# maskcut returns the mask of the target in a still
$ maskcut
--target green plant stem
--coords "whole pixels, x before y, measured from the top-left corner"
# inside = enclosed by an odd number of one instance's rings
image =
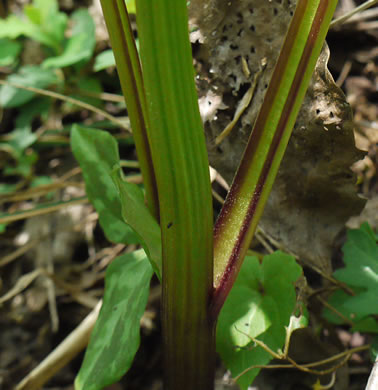
[[[212,200],[206,146],[194,82],[194,74],[188,30],[188,18],[185,0],[138,0],[137,5],[137,19],[141,58],[150,120],[149,137],[158,187],[163,254],[162,321],[163,325],[165,390],[213,389],[214,383],[215,348],[214,339],[214,321],[209,320],[208,310],[212,291],[213,241]]]
[[[214,283],[215,291],[212,307],[213,316],[217,316],[235,280],[251,241],[271,189],[298,113],[318,58],[338,0],[303,0],[298,3],[276,65],[262,106],[260,110],[243,157],[224,205],[216,223],[214,237]]]
[[[156,181],[147,132],[148,124],[148,113],[146,107],[146,100],[140,63],[127,11],[126,5],[124,0],[101,0],[101,4],[104,16],[114,53],[118,73],[129,116],[134,138],[136,149],[145,186],[147,203],[151,212],[156,219],[159,219],[158,199]]]

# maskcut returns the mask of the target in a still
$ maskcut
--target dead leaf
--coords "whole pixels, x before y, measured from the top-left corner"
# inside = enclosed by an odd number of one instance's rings
[[[355,148],[351,110],[342,92],[335,84],[327,68],[329,49],[324,47],[300,112],[276,181],[261,221],[264,230],[290,252],[296,253],[305,264],[312,265],[324,272],[331,273],[331,257],[334,240],[343,228],[348,218],[359,213],[365,202],[356,195],[355,177],[350,168],[353,163],[362,158],[363,154]],[[295,2],[273,2],[255,0],[230,2],[219,0],[205,1],[191,1],[190,18],[193,32],[191,38],[196,47],[195,58],[197,65],[197,86],[200,98],[208,95],[210,91],[220,97],[223,103],[212,117],[206,117],[205,128],[210,163],[230,183],[239,163],[267,87],[295,6]],[[250,88],[254,75],[259,72],[263,61],[267,63],[258,82],[252,101],[228,136],[217,146],[214,141],[224,128],[232,121],[235,110],[245,93]],[[246,61],[251,74],[244,71]]]

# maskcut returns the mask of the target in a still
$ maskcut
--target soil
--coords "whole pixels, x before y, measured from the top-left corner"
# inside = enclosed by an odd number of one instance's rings
[[[87,202],[60,209],[56,212],[24,218],[8,224],[0,242],[0,297],[4,302],[0,303],[0,390],[11,390],[76,328],[94,307],[103,294],[105,269],[114,258],[130,248],[108,242],[98,223],[98,216],[91,205]],[[355,139],[357,147],[367,154],[351,168],[358,176],[358,193],[368,200],[363,212],[349,221],[347,227],[355,227],[368,220],[374,229],[378,229],[378,30],[378,6],[358,15],[354,20],[330,31],[327,38],[331,53],[329,68],[338,85],[342,88],[354,112]],[[53,187],[46,187],[43,194],[30,192],[28,180],[0,173],[0,181],[8,184],[17,184],[17,192],[0,196],[0,205],[2,213],[13,213],[29,209],[41,203],[78,198],[85,195],[82,177],[70,150],[66,133],[60,132],[60,138],[53,143],[42,135],[37,148],[39,156],[33,172],[33,176],[47,176],[53,179]],[[114,390],[162,389],[162,349],[160,327],[159,283],[153,279],[149,302],[141,325],[141,345],[131,369],[120,382],[107,388]],[[309,309],[314,317],[314,326],[296,337],[296,345],[315,351],[320,358],[327,352],[368,344],[369,335],[351,333],[348,327],[320,328],[319,305],[310,301]],[[262,370],[252,389],[310,389],[315,382],[315,378],[294,370]],[[368,352],[361,352],[352,356],[347,365],[338,370],[335,390],[361,390],[365,388],[372,365]],[[72,390],[74,378],[80,367],[84,355],[80,351],[41,388],[52,390]],[[84,120],[89,123],[98,119],[87,111],[64,111],[58,101],[48,125],[59,131],[65,126]],[[17,109],[3,109],[0,127],[0,138],[9,135],[18,114]],[[105,92],[119,93],[115,70],[110,69],[99,74]],[[225,369],[219,361],[217,372],[217,389],[230,389],[234,388]],[[107,48],[107,37],[96,5],[92,10],[99,23],[98,52]],[[322,276],[309,267],[305,272],[308,284],[315,289],[322,285]],[[127,160],[135,159],[135,150],[124,141],[121,145],[121,158]],[[342,14],[363,1],[339,0],[338,15]],[[342,236],[335,244],[333,261],[334,267],[341,263],[340,247],[346,237]],[[124,109],[114,102],[107,102],[104,107],[115,115],[125,115]],[[61,5],[65,11],[72,12],[73,8],[85,5],[64,0]],[[11,160],[0,148],[1,165],[4,170]],[[46,128],[46,124],[39,120],[33,123],[33,131],[38,132]],[[264,245],[257,240],[254,249],[264,253]],[[50,276],[34,274],[40,268],[48,270]],[[137,173],[134,168],[128,168],[127,173]],[[324,379],[324,384],[333,380],[330,376]],[[215,203],[215,209],[219,211],[219,204]],[[219,190],[219,184],[215,184],[215,189]],[[122,137],[118,131],[113,133]],[[9,293],[8,299],[2,299]]]

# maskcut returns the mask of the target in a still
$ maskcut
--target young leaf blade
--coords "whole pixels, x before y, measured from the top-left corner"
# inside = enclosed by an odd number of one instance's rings
[[[294,282],[298,279],[301,274],[302,270],[293,257],[278,251],[271,255],[265,256],[261,265],[256,257],[246,257],[236,281],[219,315],[217,329],[217,349],[226,365],[230,369],[233,376],[238,375],[250,366],[267,364],[273,357],[260,347],[249,349],[253,344],[250,337],[258,338],[275,351],[282,347],[285,341],[285,328],[289,323],[290,317],[294,310],[296,302]],[[247,389],[260,370],[256,368],[248,372],[239,378],[238,383],[243,390]]]
[[[122,208],[122,215],[126,223],[131,226],[140,238],[141,243],[148,256],[155,271],[161,281],[162,261],[161,234],[160,226],[151,214],[144,202],[144,195],[140,188],[135,184],[126,182],[123,178],[122,171],[119,165],[113,169],[112,178],[119,192]]]
[[[79,9],[73,13],[71,18],[73,25],[72,35],[66,43],[63,53],[55,57],[51,57],[45,60],[42,65],[45,68],[62,68],[82,62],[87,62],[92,56],[96,42],[95,39],[95,25],[91,16],[87,10],[83,9]]]
[[[150,280],[153,274],[153,270],[143,250],[138,251],[119,256],[110,264],[106,272],[105,287],[105,293],[102,307],[88,346],[83,363],[75,382],[75,390],[100,390],[120,379],[129,370],[140,343],[140,320],[147,304]]]
[[[108,133],[97,129],[92,129],[84,128],[78,125],[74,125],[71,134],[71,145],[74,156],[78,161],[83,171],[83,174],[86,185],[86,191],[89,199],[96,209],[99,214],[100,223],[107,238],[111,241],[117,243],[139,243],[139,239],[133,231],[124,221],[122,217],[122,207],[117,189],[111,178],[111,174],[114,166],[120,163],[117,141]]]
[[[0,45],[1,49],[0,56],[0,66],[2,67],[7,66],[11,66],[15,65],[17,59],[19,54],[20,53],[22,48],[21,43],[16,41],[5,38],[0,38]]]
[[[105,69],[116,66],[115,61],[113,50],[109,49],[102,52],[96,56],[94,66],[94,72],[98,72]]]

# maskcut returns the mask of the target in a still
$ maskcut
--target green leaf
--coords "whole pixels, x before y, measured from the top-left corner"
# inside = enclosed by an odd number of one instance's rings
[[[6,20],[0,20],[0,38],[6,38],[15,39],[21,36],[25,36],[35,40],[48,46],[54,47],[55,43],[51,41],[50,37],[42,32],[39,27],[35,25],[28,20],[22,19],[14,15],[10,15]]]
[[[59,47],[64,39],[64,35],[67,25],[67,16],[64,12],[59,12],[58,2],[55,0],[34,0],[33,5],[27,5],[24,7],[24,11],[30,22],[39,28],[39,33],[51,42],[49,45],[59,51]],[[54,23],[50,23],[53,19]],[[42,41],[41,41],[41,43],[47,43]],[[32,35],[31,38],[35,38]]]
[[[148,297],[149,285],[153,272],[152,268],[143,250],[138,251],[118,257],[111,263],[106,272],[105,287],[105,293],[102,307],[90,340],[81,369],[75,381],[75,390],[101,390],[106,386],[118,381],[129,369],[140,344],[140,320],[144,312]]]
[[[10,194],[15,191],[17,190],[18,184],[14,184],[0,183],[0,194],[2,195],[6,195]]]
[[[346,317],[357,323],[370,315],[378,315],[378,309],[377,301],[378,291],[378,253],[377,236],[366,222],[358,229],[348,231],[348,238],[343,248],[345,267],[334,272],[334,277],[338,280],[350,286],[356,295],[351,296],[342,291],[336,291],[330,298],[328,303],[332,306]],[[328,320],[335,323],[343,323],[341,319],[327,309],[324,313]],[[367,324],[363,322],[364,327]]]
[[[129,14],[136,14],[136,11],[135,0],[126,0],[127,9]]]
[[[161,232],[159,225],[150,212],[145,204],[143,192],[141,190],[137,185],[126,182],[123,178],[122,171],[119,165],[114,168],[112,176],[113,180],[117,187],[120,195],[122,207],[122,215],[124,219],[134,230],[139,236],[144,249],[146,252],[158,277],[161,281],[162,261]]]
[[[357,321],[351,329],[352,332],[356,332],[369,333],[378,333],[378,322],[375,318],[368,316],[370,317],[366,317],[359,321]]]
[[[89,77],[80,77],[76,83],[76,87],[80,91],[69,96],[71,97],[94,106],[98,107],[102,106],[102,100],[99,98],[93,96],[89,96],[85,94],[87,92],[97,94],[99,95],[103,91],[101,83],[97,78],[88,76]],[[68,105],[72,111],[76,110],[80,110],[80,107],[66,102],[67,107]]]
[[[21,43],[5,38],[1,39],[0,40],[0,66],[10,66],[15,65],[17,59],[22,47]]]
[[[10,176],[13,175],[20,175],[26,178],[28,178],[31,176],[33,168],[38,159],[38,154],[34,151],[32,149],[30,153],[24,153],[18,156],[17,163],[18,164],[14,167],[10,166],[6,166],[4,169],[4,175]]]
[[[15,156],[22,154],[23,151],[34,143],[37,139],[37,135],[32,132],[32,123],[33,119],[39,116],[43,116],[47,114],[50,107],[51,100],[50,99],[38,97],[27,103],[23,106],[22,110],[15,120],[15,128],[12,132],[10,136],[9,144],[14,150]]]
[[[29,126],[18,128],[14,129],[10,135],[10,139],[9,144],[15,149],[15,153],[16,155],[20,155],[26,148],[30,146],[35,142],[37,138],[36,134],[31,132],[31,130]]]
[[[87,62],[92,56],[95,45],[95,26],[92,18],[88,11],[84,9],[81,9],[74,12],[71,18],[73,24],[72,35],[66,44],[63,53],[58,56],[49,58],[44,61],[42,65],[45,68],[61,68],[82,62]]]
[[[23,36],[28,37],[54,49],[57,54],[60,50],[60,46],[64,38],[64,34],[67,24],[67,14],[58,11],[58,3],[54,0],[35,0],[32,5],[26,5],[24,8],[25,15],[21,18],[12,14],[5,20],[0,20],[0,39],[5,37],[13,39]]]
[[[113,51],[109,49],[104,51],[97,55],[94,65],[94,71],[97,72],[106,69],[110,67],[114,67],[115,65],[115,59]]]
[[[11,75],[7,79],[8,82],[22,86],[38,88],[42,89],[50,86],[58,82],[58,78],[53,70],[44,70],[37,66],[25,66],[20,68],[19,72]],[[0,106],[9,108],[10,107],[17,107],[29,101],[34,97],[35,93],[8,85],[3,85],[0,90]]]
[[[28,32],[36,30],[35,26],[31,25],[31,24],[26,22],[18,17],[14,15],[10,15],[7,19],[3,20],[0,19],[0,38],[5,38],[14,39],[20,36],[24,35],[28,35]]]
[[[26,5],[24,8],[24,12],[33,23],[38,25],[42,25],[50,20],[51,21],[50,17],[55,17],[59,12],[58,2],[55,0],[34,0],[32,5]]]
[[[370,349],[371,354],[371,358],[372,362],[375,362],[378,356],[378,335],[375,335],[371,341],[371,351]]]
[[[49,184],[53,184],[53,181],[51,177],[49,176],[37,176],[32,180],[30,184],[30,188],[35,188],[41,186],[47,185]]]
[[[108,240],[118,243],[139,243],[139,239],[130,227],[123,221],[122,214],[121,203],[117,189],[111,178],[111,173],[114,166],[119,163],[119,155],[117,142],[109,133],[100,130],[85,128],[74,124],[71,135],[71,145],[73,153],[82,168],[84,178],[86,185],[86,191],[89,199],[99,214],[100,223]]]
[[[296,304],[296,297],[294,283],[301,274],[302,270],[293,257],[281,252],[276,252],[271,255],[265,256],[261,265],[256,257],[247,256],[236,281],[220,313],[217,328],[217,349],[228,369],[230,369],[234,377],[252,365],[267,364],[273,357],[260,347],[251,348],[254,344],[249,337],[258,338],[275,351],[282,347],[285,341],[285,328],[289,323]],[[238,382],[242,389],[247,389],[259,371],[259,369],[253,369],[241,377]]]

